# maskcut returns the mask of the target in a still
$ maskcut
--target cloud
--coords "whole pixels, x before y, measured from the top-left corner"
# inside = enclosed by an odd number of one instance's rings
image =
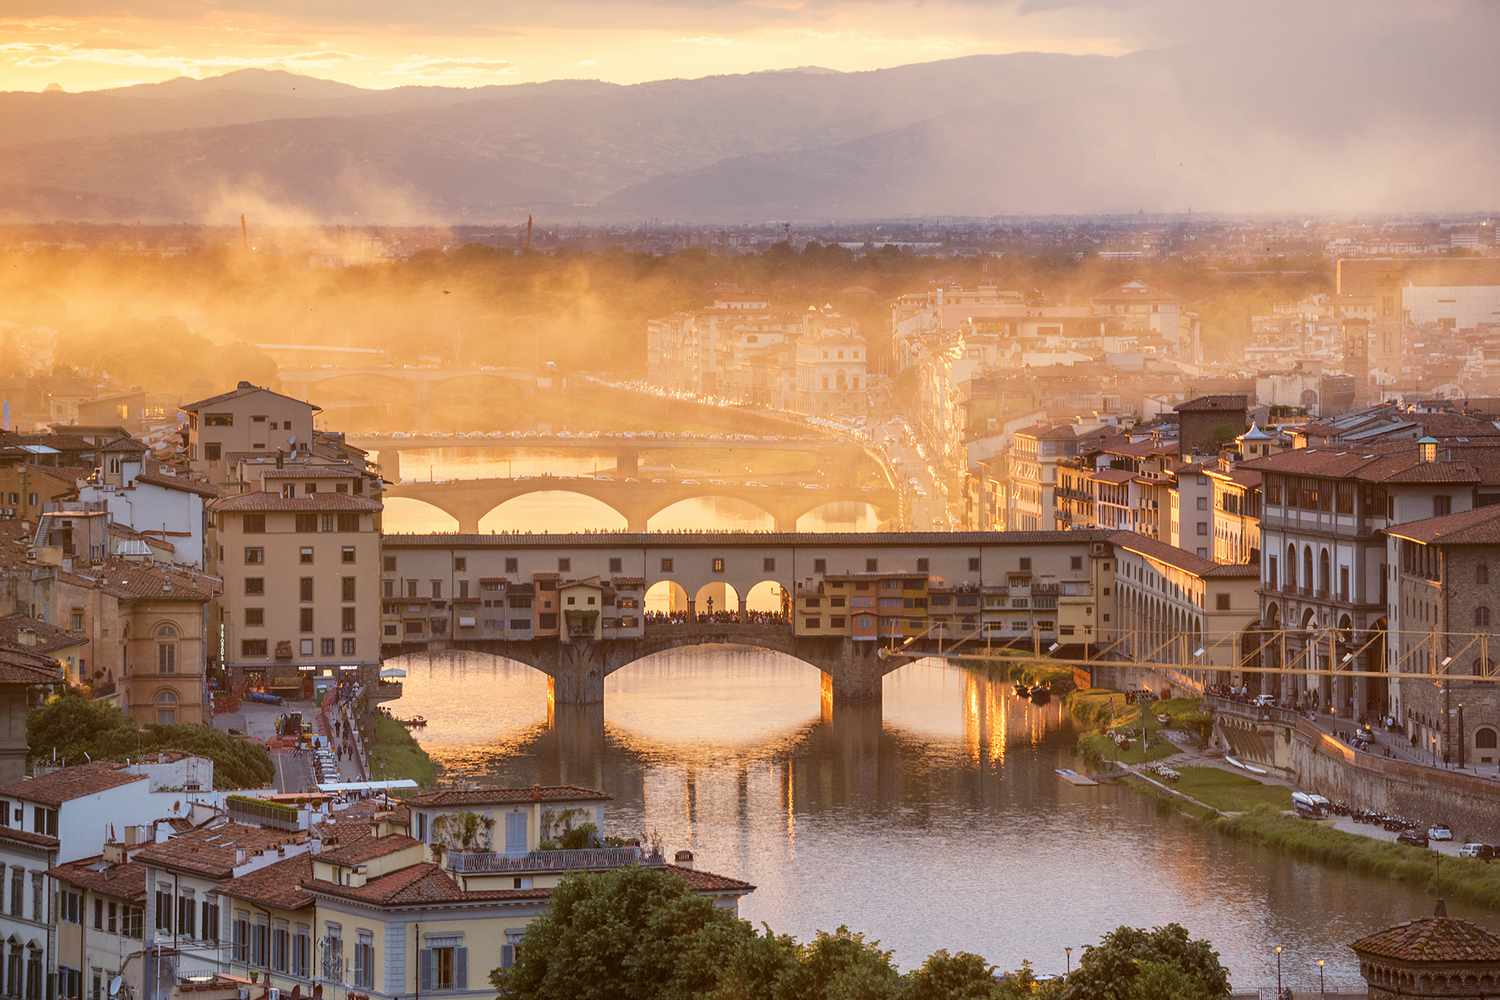
[[[513,75],[516,71],[515,63],[503,59],[483,57],[432,57],[423,56],[411,58],[393,65],[386,73],[391,76],[436,81],[450,81]]]

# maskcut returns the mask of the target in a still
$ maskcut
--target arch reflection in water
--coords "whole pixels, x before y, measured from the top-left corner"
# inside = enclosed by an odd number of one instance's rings
[[[659,832],[669,847],[693,849],[702,867],[749,880],[759,888],[742,902],[742,916],[802,937],[846,923],[879,938],[908,967],[938,948],[972,950],[1009,969],[1030,958],[1042,972],[1063,970],[1059,942],[1090,942],[1120,923],[1148,926],[1176,920],[1214,941],[1239,984],[1274,982],[1270,944],[1298,940],[1300,955],[1327,957],[1329,987],[1358,981],[1347,940],[1431,910],[1421,891],[1299,862],[1218,835],[1119,785],[1077,788],[1057,780],[1053,767],[1076,766],[1074,729],[1057,703],[1039,708],[1013,696],[1008,683],[932,660],[903,666],[885,679],[884,709],[821,710],[821,674],[805,664],[771,653],[716,649],[677,652],[637,663],[608,678],[605,708],[547,708],[547,679],[529,668],[484,656],[408,657],[405,697],[392,708],[400,715],[423,714],[430,722],[419,738],[451,773],[507,784],[570,782],[603,788],[615,797],[608,814],[611,833]]]

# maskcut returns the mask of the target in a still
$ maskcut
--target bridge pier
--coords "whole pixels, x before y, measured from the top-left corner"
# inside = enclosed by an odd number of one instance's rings
[[[378,464],[383,478],[392,483],[400,483],[402,476],[402,453],[400,449],[390,448],[392,449],[382,448],[379,452],[379,459]]]
[[[637,476],[639,472],[639,462],[640,458],[639,451],[635,449],[622,449],[616,452],[615,461],[615,470],[618,475],[625,476]]]

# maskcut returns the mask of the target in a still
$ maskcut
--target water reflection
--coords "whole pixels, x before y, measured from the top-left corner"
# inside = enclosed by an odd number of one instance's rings
[[[747,879],[759,887],[742,905],[743,916],[800,936],[845,922],[878,938],[907,966],[939,947],[974,950],[1007,969],[1029,958],[1043,971],[1062,971],[1064,945],[1090,942],[1122,922],[1148,926],[1175,920],[1216,942],[1239,985],[1274,981],[1273,943],[1285,943],[1284,968],[1293,985],[1316,984],[1316,958],[1328,960],[1329,984],[1357,985],[1357,967],[1345,944],[1361,934],[1431,910],[1421,892],[1286,858],[1212,833],[1124,787],[1075,788],[1055,778],[1054,767],[1076,765],[1073,728],[1057,704],[1038,708],[984,674],[930,660],[906,666],[886,678],[883,706],[833,712],[818,671],[772,652],[715,649],[666,653],[623,669],[607,679],[605,706],[548,708],[546,678],[520,665],[475,655],[407,659],[407,694],[394,709],[430,719],[422,743],[450,772],[502,783],[569,782],[604,788],[614,796],[609,825],[618,833],[659,832],[669,848],[692,848],[702,867]]]

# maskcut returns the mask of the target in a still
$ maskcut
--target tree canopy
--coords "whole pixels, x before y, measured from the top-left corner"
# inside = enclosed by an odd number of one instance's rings
[[[1175,924],[1149,930],[1121,926],[1085,952],[1082,963],[1065,979],[1038,981],[1028,964],[1002,976],[978,954],[940,950],[903,975],[879,943],[842,926],[805,943],[754,927],[694,892],[683,878],[661,870],[628,868],[607,873],[570,875],[554,892],[548,913],[529,924],[511,968],[494,970],[491,978],[501,1000],[909,1000],[1222,1000],[1228,996],[1228,975],[1211,946]]]

